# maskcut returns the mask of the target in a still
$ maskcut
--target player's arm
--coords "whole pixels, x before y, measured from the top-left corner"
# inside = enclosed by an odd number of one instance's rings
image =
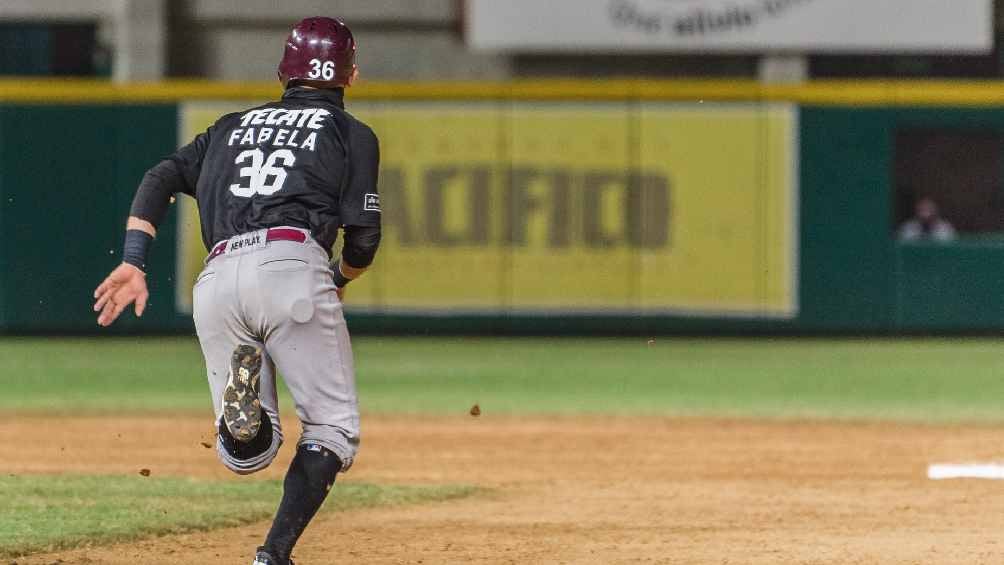
[[[340,298],[344,296],[344,288],[351,281],[362,275],[373,262],[381,239],[381,213],[377,186],[380,156],[378,139],[370,128],[360,123],[354,123],[350,132],[352,151],[352,172],[349,184],[343,194],[341,215],[343,219],[343,245],[341,257],[332,264],[335,284]]]
[[[194,196],[195,186],[208,141],[208,133],[199,136],[191,143],[147,171],[136,192],[126,226],[121,264],[114,269],[94,291],[94,311],[98,313],[98,325],[109,326],[129,305],[134,303],[136,316],[141,316],[146,306],[149,295],[145,277],[148,251],[151,244],[175,194],[186,193]]]
[[[363,274],[373,262],[380,242],[381,230],[379,226],[344,226],[344,242],[340,259],[332,267],[336,287],[341,290],[350,282]]]

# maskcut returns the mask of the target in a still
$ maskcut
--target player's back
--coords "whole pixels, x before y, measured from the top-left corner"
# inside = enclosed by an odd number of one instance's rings
[[[281,100],[222,117],[206,134],[207,147],[196,187],[204,240],[207,246],[235,235],[269,227],[291,226],[309,229],[323,246],[333,244],[340,222],[342,193],[355,169],[350,161],[352,143],[364,145],[377,140],[370,129],[344,111],[341,91],[293,87],[287,90]],[[368,148],[360,147],[361,153],[367,153]]]

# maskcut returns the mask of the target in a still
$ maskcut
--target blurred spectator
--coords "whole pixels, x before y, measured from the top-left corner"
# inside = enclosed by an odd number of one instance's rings
[[[930,197],[923,197],[916,202],[914,216],[902,224],[898,230],[898,240],[903,241],[920,241],[927,240],[943,242],[956,240],[956,231],[951,224],[940,216],[937,204]]]

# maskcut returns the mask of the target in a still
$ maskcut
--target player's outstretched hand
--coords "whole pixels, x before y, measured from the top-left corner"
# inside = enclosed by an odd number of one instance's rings
[[[141,316],[146,306],[149,295],[144,272],[129,263],[122,263],[98,286],[94,293],[95,302],[93,311],[100,312],[97,321],[100,326],[108,326],[115,321],[125,308],[135,302],[135,312],[137,316]]]

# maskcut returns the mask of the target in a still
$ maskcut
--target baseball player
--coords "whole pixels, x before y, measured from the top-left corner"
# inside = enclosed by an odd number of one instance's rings
[[[194,320],[205,361],[218,430],[217,453],[225,466],[242,475],[265,469],[275,457],[283,439],[276,394],[276,371],[282,371],[304,430],[284,482],[283,497],[265,542],[257,551],[253,565],[289,564],[292,548],[324,500],[339,472],[349,469],[359,445],[359,423],[352,354],[341,302],[346,284],[361,275],[372,262],[380,240],[380,204],[377,189],[379,142],[370,128],[344,111],[343,94],[356,78],[355,43],[351,30],[336,19],[316,17],[300,21],[289,34],[277,75],[285,90],[281,100],[223,117],[193,141],[149,170],[137,190],[128,220],[122,262],[94,291],[99,325],[109,326],[131,303],[140,317],[149,298],[144,273],[147,253],[174,194],[184,193],[197,199],[203,239],[209,253],[194,288]],[[344,234],[340,257],[332,261],[330,255],[340,227]]]

